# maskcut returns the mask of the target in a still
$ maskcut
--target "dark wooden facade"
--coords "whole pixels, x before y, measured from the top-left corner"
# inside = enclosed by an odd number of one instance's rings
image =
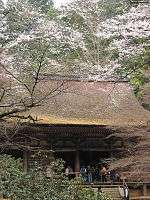
[[[71,165],[75,173],[79,173],[80,169],[80,166],[84,164],[88,165],[97,163],[103,159],[108,159],[115,155],[117,151],[118,152],[123,151],[123,144],[121,138],[117,138],[112,137],[108,139],[113,133],[113,130],[105,126],[87,125],[41,125],[33,125],[28,126],[23,126],[20,130],[21,134],[25,136],[25,140],[21,142],[27,147],[24,151],[24,167],[26,171],[32,161],[29,159],[30,151],[36,150],[40,148],[41,149],[53,152],[54,156],[57,158],[63,158],[67,165]]]
[[[86,165],[99,163],[102,160],[108,160],[115,156],[124,151],[124,145],[122,139],[114,136],[114,130],[107,126],[97,125],[63,125],[59,124],[55,125],[35,124],[29,124],[31,125],[23,124],[18,131],[16,135],[14,135],[14,143],[18,145],[12,147],[14,148],[8,150],[7,153],[13,153],[16,157],[22,156],[23,160],[24,170],[26,171],[30,168],[34,167],[34,162],[40,162],[40,160],[36,160],[32,156],[33,152],[40,149],[45,151],[52,152],[56,158],[63,158],[67,165],[71,165],[77,177],[79,174],[81,165],[85,164]],[[150,183],[133,183],[129,183],[131,199],[138,199],[139,196],[150,196]],[[19,152],[18,147],[21,147]]]

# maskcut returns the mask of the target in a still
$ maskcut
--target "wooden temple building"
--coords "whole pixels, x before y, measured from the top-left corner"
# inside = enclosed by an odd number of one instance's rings
[[[110,137],[115,133],[113,127],[140,126],[146,126],[149,120],[150,114],[142,108],[133,93],[131,88],[127,82],[122,82],[118,83],[112,82],[97,82],[65,81],[61,89],[61,92],[53,97],[50,97],[43,102],[43,106],[37,107],[31,110],[28,114],[37,119],[37,123],[32,124],[28,127],[24,127],[22,131],[23,132],[34,135],[37,141],[32,141],[32,144],[53,150],[57,157],[62,157],[65,161],[70,163],[75,171],[78,172],[81,164],[90,164],[90,162],[95,162],[102,158],[110,158],[117,151],[121,151],[123,147],[123,141],[121,137]],[[41,88],[41,92],[47,92],[56,88],[60,81],[48,80],[44,80]]]
[[[133,93],[131,86],[126,82],[103,81],[99,82],[92,81],[66,80],[63,84],[56,95],[50,96],[43,101],[43,105],[30,110],[26,115],[30,115],[37,120],[35,123],[26,123],[21,126],[15,139],[17,141],[23,146],[25,144],[28,150],[18,151],[18,156],[23,156],[24,162],[24,169],[27,170],[34,164],[31,156],[32,150],[37,148],[51,150],[56,158],[63,158],[67,165],[72,166],[74,173],[79,174],[81,165],[87,165],[99,163],[100,161],[114,158],[119,159],[119,157],[125,149],[124,139],[120,130],[123,128],[124,132],[133,128],[134,127],[139,127],[143,128],[148,126],[150,118],[150,113],[142,108]],[[42,81],[40,84],[40,92],[45,94],[55,89],[61,81],[51,80],[47,79]],[[150,166],[149,169],[149,175],[148,173],[146,182],[150,182]],[[20,138],[23,133],[25,140]],[[150,193],[146,188],[144,192]],[[131,133],[127,132],[128,136]],[[17,155],[16,150],[14,150],[16,155]]]

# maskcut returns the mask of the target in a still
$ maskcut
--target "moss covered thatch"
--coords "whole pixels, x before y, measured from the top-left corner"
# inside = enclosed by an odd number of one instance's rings
[[[127,82],[118,83],[112,82],[88,82],[70,81],[66,81],[63,86],[59,90],[59,95],[58,93],[52,97],[48,97],[42,102],[42,106],[37,107],[31,110],[29,114],[37,118],[39,123],[60,124],[81,124],[114,125],[146,125],[150,118],[150,114],[141,107],[134,95],[132,89]],[[47,94],[51,91],[55,89],[59,83],[59,81],[49,80],[44,80],[39,83],[40,87],[37,91],[37,94],[41,95],[41,93]]]

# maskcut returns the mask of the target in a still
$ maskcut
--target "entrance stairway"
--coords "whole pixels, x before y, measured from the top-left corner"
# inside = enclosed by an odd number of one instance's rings
[[[100,189],[101,187],[101,191],[106,194],[114,200],[121,200],[122,199],[119,192],[119,185],[94,185],[92,186],[95,192],[97,192],[99,187]]]
[[[106,187],[104,188],[102,188],[102,192],[106,194],[112,198],[114,200],[121,200],[122,198],[120,196],[119,192],[118,187],[109,187],[111,188]]]

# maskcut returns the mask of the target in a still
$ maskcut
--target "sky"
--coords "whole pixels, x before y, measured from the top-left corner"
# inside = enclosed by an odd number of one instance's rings
[[[70,2],[73,0],[54,0],[56,7],[60,7],[60,6]]]

